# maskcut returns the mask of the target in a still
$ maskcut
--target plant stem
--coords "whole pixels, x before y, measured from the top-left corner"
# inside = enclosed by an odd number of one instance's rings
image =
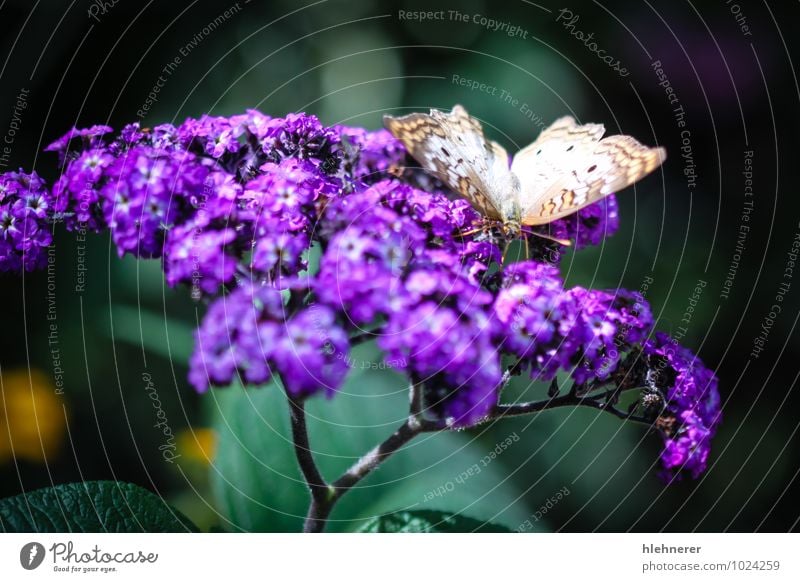
[[[287,398],[289,405],[292,434],[295,453],[302,474],[311,494],[311,502],[304,526],[304,531],[322,531],[327,517],[333,507],[328,502],[333,489],[328,485],[318,469],[311,450],[308,435],[304,405],[303,401],[292,396],[287,391]]]
[[[410,410],[407,419],[384,441],[365,454],[337,479],[330,484],[326,482],[318,470],[309,445],[303,402],[288,395],[290,406],[295,453],[302,472],[311,493],[311,501],[303,528],[303,532],[322,532],[333,507],[342,496],[393,454],[421,433],[449,430],[453,427],[445,421],[424,418],[421,385],[411,383],[409,390]],[[585,406],[609,412],[622,419],[652,424],[648,419],[621,411],[613,406],[614,402],[607,398],[603,399],[607,394],[592,396],[580,396],[574,389],[565,394],[544,400],[510,404],[498,404],[493,412],[475,425],[483,424],[503,418],[534,414],[548,409],[567,406]]]

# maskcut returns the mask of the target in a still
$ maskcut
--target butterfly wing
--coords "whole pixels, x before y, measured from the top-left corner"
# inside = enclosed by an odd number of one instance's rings
[[[634,183],[656,169],[667,158],[664,148],[648,148],[630,136],[617,135],[603,138],[604,126],[597,124],[578,125],[572,117],[564,117],[553,123],[531,144],[515,155],[511,170],[520,180],[520,205],[522,209],[522,223],[528,225],[545,224],[568,215]]]
[[[451,112],[447,113],[432,109],[430,114],[415,113],[401,117],[384,116],[384,123],[387,129],[404,144],[406,148],[422,167],[436,176],[453,190],[459,193],[484,215],[490,218],[503,220],[511,210],[507,207],[516,200],[517,183],[509,168],[509,158],[507,152],[496,142],[486,140],[480,122],[469,115],[463,107],[456,105]]]

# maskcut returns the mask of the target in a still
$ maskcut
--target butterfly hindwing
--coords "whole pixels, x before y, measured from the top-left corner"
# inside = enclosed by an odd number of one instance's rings
[[[469,201],[476,209],[489,218],[504,219],[504,196],[515,196],[515,180],[509,169],[509,159],[505,150],[497,143],[486,140],[480,123],[469,115],[463,107],[456,105],[450,113],[433,110],[428,114],[415,113],[401,117],[384,116],[384,123],[388,130],[403,143],[408,151],[424,169],[434,174],[442,181]]]
[[[545,224],[568,215],[634,183],[654,170],[664,161],[666,154],[663,148],[648,148],[629,136],[616,135],[601,139],[604,132],[603,126],[596,124],[578,125],[570,116],[558,120],[544,131],[536,141],[519,152],[514,158],[511,169],[520,181],[520,202],[523,224],[530,225]]]

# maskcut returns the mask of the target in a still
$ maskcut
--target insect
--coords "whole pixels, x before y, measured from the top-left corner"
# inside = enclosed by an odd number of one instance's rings
[[[644,146],[631,136],[615,135],[603,138],[606,129],[600,124],[579,124],[570,116],[560,118],[542,132],[534,142],[516,153],[511,162],[505,149],[497,143],[485,138],[481,124],[460,105],[455,105],[449,114],[432,108],[430,114],[414,113],[400,117],[384,116],[384,125],[402,143],[419,164],[465,198],[485,217],[499,224],[507,236],[519,236],[525,226],[543,225],[564,217],[636,182],[656,169],[667,158],[665,149]]]

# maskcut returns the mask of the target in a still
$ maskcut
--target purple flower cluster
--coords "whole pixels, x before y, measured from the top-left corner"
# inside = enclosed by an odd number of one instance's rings
[[[501,325],[498,330],[500,343],[509,353],[517,357],[522,367],[528,367],[533,378],[546,381],[552,380],[559,371],[568,371],[578,384],[586,384],[591,381],[607,380],[619,365],[622,356],[647,337],[653,323],[650,308],[640,295],[621,290],[608,292],[577,287],[565,290],[556,268],[542,263],[525,262],[515,264],[506,269],[502,287],[498,293],[494,307],[496,316]]]
[[[717,378],[695,354],[677,344],[675,340],[666,334],[659,332],[643,345],[643,353],[647,361],[647,383],[665,397],[665,410],[661,416],[665,448],[661,458],[666,477],[672,479],[683,471],[689,472],[695,478],[705,470],[713,436],[721,420],[720,400]]]
[[[333,393],[347,376],[350,345],[374,338],[390,366],[421,387],[427,414],[457,427],[471,426],[497,409],[505,371],[526,371],[533,379],[547,381],[561,373],[587,389],[618,383],[632,355],[639,354],[647,369],[625,386],[660,394],[672,428],[665,435],[664,467],[673,472],[684,468],[695,476],[705,467],[709,442],[718,421],[719,403],[715,378],[691,354],[658,334],[651,340],[653,316],[642,296],[624,290],[606,291],[565,286],[556,267],[564,247],[535,233],[573,241],[575,248],[598,244],[619,228],[616,200],[611,197],[527,235],[531,259],[504,265],[505,236],[486,222],[469,204],[417,170],[400,174],[397,170],[410,164],[405,148],[387,132],[323,126],[316,117],[301,113],[275,119],[253,110],[231,117],[206,116],[147,129],[132,123],[115,136],[107,126],[71,130],[47,149],[58,153],[64,168],[50,195],[36,175],[8,174],[0,177],[0,267],[5,270],[40,268],[50,237],[47,225],[61,220],[69,230],[108,231],[120,254],[161,259],[168,285],[190,285],[193,298],[211,302],[197,334],[189,379],[198,392],[239,380],[245,384],[263,384],[278,374],[293,397]]]
[[[29,271],[43,268],[47,262],[47,247],[52,243],[51,209],[53,201],[50,193],[36,173],[26,174],[21,171],[0,174],[0,272],[6,271],[17,272],[22,270]]]
[[[210,386],[228,386],[239,378],[245,384],[262,384],[269,381],[274,371],[280,373],[287,390],[296,397],[306,396],[323,390],[331,394],[342,382],[347,372],[348,336],[336,321],[334,313],[328,308],[318,306],[289,316],[280,292],[273,287],[247,283],[213,303],[196,334],[196,349],[190,362],[190,381],[201,393]]]

